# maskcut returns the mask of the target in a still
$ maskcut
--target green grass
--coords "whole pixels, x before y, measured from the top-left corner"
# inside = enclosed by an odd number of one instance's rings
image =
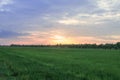
[[[120,50],[111,50],[93,49],[83,49],[65,48],[42,48],[36,47],[38,48],[22,47],[1,47],[0,50],[0,80],[120,80]]]

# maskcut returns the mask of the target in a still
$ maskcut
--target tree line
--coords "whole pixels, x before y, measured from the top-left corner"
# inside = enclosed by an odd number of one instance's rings
[[[118,42],[114,44],[98,44],[100,45],[94,44],[64,44],[50,45],[21,45],[13,44],[9,46],[13,47],[56,47],[69,48],[88,48],[101,49],[120,49],[120,42]]]

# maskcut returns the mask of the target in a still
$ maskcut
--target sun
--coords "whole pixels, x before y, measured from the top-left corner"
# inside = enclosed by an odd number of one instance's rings
[[[60,44],[64,43],[65,39],[65,37],[64,36],[57,35],[53,36],[54,42],[55,43]]]
[[[72,43],[71,39],[68,38],[64,36],[60,35],[54,35],[52,38],[53,45],[54,44],[72,44]]]

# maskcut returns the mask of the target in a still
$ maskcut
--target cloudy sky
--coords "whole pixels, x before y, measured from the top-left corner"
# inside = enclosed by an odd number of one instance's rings
[[[104,43],[114,43],[120,41],[120,0],[0,0],[0,44],[55,44],[59,43],[66,44],[74,44],[93,43],[99,43],[97,44]]]

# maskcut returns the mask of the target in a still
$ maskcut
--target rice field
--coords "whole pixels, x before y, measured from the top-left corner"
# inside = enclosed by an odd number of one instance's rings
[[[43,47],[45,48],[39,47],[0,47],[0,80],[120,80],[120,50],[116,50],[94,49],[88,49],[70,48],[51,48]]]

